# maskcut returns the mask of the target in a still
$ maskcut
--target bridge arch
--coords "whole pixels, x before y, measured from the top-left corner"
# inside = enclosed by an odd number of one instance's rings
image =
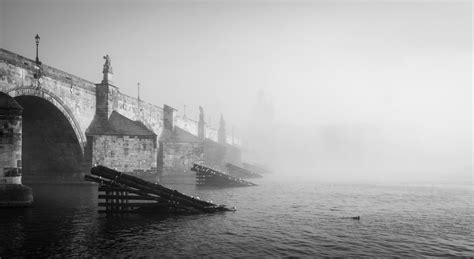
[[[81,151],[84,152],[84,148],[86,144],[86,137],[84,132],[81,128],[79,122],[75,118],[73,114],[70,110],[60,98],[53,93],[43,88],[18,87],[10,90],[6,93],[14,98],[21,96],[35,96],[44,99],[52,104],[61,111],[61,112],[69,122],[74,131],[79,142],[81,147]]]
[[[28,181],[70,180],[81,176],[85,164],[84,153],[84,147],[86,143],[86,138],[71,110],[66,106],[64,101],[47,89],[39,89],[23,87],[19,87],[6,92],[11,96],[24,108],[23,115],[23,163],[24,179]]]

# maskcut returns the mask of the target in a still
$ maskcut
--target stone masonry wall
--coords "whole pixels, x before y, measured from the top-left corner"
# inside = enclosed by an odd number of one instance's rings
[[[205,164],[210,166],[221,170],[225,170],[226,156],[226,147],[208,139],[207,138],[204,142],[204,158]]]
[[[144,138],[124,136],[114,135],[102,135],[98,136],[91,136],[93,153],[92,156],[92,163],[97,163],[108,167],[115,168],[119,171],[126,172],[135,172],[140,171],[152,173],[156,173],[157,161],[157,151],[156,138]]]
[[[226,148],[226,154],[225,158],[226,162],[234,164],[234,165],[241,166],[242,161],[241,158],[241,153],[240,149],[230,145],[227,145]]]
[[[191,174],[190,168],[191,168],[193,163],[200,160],[203,160],[203,144],[200,142],[190,143],[168,142],[160,142],[163,148],[162,151],[162,176],[172,175],[176,175]]]
[[[21,148],[22,140],[22,119],[20,115],[16,116],[12,115],[4,115],[0,114],[0,184],[4,183],[4,173],[12,168],[21,168],[22,164],[22,152]]]

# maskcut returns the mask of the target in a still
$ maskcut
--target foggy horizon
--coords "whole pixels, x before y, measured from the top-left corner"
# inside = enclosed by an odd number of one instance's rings
[[[316,1],[312,2],[246,1],[157,1],[137,1],[132,5],[124,1],[102,1],[94,4],[75,1],[6,1],[0,2],[0,47],[33,59],[35,54],[34,35],[40,34],[39,56],[42,62],[94,82],[100,82],[104,54],[110,54],[114,71],[114,84],[125,94],[136,97],[139,82],[141,99],[158,106],[165,104],[175,107],[181,117],[186,104],[186,116],[197,120],[199,106],[204,107],[205,121],[217,127],[221,113],[227,123],[227,131],[235,130],[235,135],[244,140],[243,161],[262,163],[289,179],[296,178],[335,181],[416,182],[472,182],[472,3],[468,1],[447,2],[415,1],[388,2],[364,1]],[[259,93],[263,93],[263,99],[258,100]]]
[[[0,0],[0,258],[111,258],[379,258],[472,257],[474,253],[473,91],[472,87],[473,1],[467,0],[59,0]]]

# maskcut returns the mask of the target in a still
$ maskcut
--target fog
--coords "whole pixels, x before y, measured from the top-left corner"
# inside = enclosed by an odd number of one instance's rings
[[[217,128],[219,115],[223,114],[227,124],[243,142],[243,157],[245,161],[262,164],[272,169],[275,177],[337,181],[413,182],[472,182],[472,5],[470,1],[445,2],[415,1],[388,2],[384,1],[158,1],[137,1],[132,4],[121,1],[104,1],[97,3],[78,1],[6,1],[0,3],[0,47],[34,58],[34,34],[41,34],[40,57],[43,62],[95,82],[101,81],[102,55],[111,55],[115,83],[121,91],[132,96],[137,96],[136,84],[140,82],[142,99],[158,105],[167,104],[177,108],[180,114],[198,119],[198,106],[204,106],[207,122]]]

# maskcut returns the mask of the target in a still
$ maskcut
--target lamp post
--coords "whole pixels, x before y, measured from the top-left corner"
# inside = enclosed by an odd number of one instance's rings
[[[37,34],[35,37],[36,47],[36,59],[35,61],[37,69],[36,74],[35,72],[34,77],[36,80],[36,87],[34,88],[38,89],[41,88],[41,82],[42,72],[41,63],[38,56],[38,49],[40,38],[41,37]]]
[[[36,59],[35,61],[37,65],[38,63],[38,65],[42,63],[39,61],[38,54],[38,49],[40,38],[41,37],[37,34],[35,37],[36,47]]]

